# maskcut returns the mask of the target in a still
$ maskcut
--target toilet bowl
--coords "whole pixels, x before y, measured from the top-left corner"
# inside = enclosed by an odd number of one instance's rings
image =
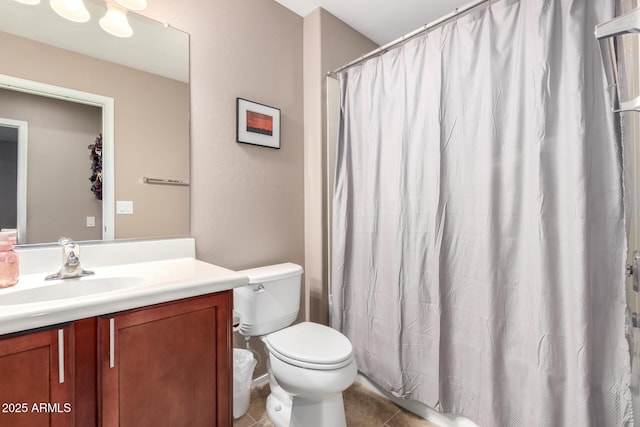
[[[300,426],[311,427],[329,426],[342,427],[346,426],[342,396],[342,392],[352,384],[357,374],[356,364],[353,358],[351,344],[345,336],[326,326],[309,322],[303,322],[268,335],[263,340],[269,352],[270,371],[276,383],[290,396],[291,404],[278,398],[281,394],[274,394],[267,406],[268,416],[281,427],[287,426],[296,427]],[[279,412],[290,408],[289,423]],[[278,424],[279,418],[283,418],[284,424]],[[278,404],[282,407],[279,411]]]
[[[357,370],[350,341],[341,333],[327,326],[311,322],[304,322],[289,326],[297,316],[299,308],[299,297],[302,268],[294,264],[287,263],[241,271],[249,277],[249,285],[234,289],[234,309],[244,319],[239,331],[245,336],[260,336],[268,352],[268,370],[271,393],[267,399],[267,415],[279,427],[346,427],[342,392],[355,381]]]

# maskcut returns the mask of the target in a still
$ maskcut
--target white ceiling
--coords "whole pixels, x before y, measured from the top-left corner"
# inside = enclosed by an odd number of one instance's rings
[[[470,3],[470,0],[274,0],[303,17],[320,6],[359,32],[380,45],[390,42],[424,25],[452,12],[457,8]]]

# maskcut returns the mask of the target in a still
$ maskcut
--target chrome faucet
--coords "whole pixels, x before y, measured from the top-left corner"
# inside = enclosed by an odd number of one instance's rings
[[[44,280],[51,280],[75,278],[94,274],[94,272],[85,270],[80,266],[79,252],[80,250],[79,245],[68,238],[63,237],[58,242],[62,247],[62,265],[60,269],[57,273],[49,275]]]

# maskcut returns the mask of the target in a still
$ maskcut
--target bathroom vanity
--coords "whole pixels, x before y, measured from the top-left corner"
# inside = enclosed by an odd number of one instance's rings
[[[189,239],[178,239],[172,242],[185,245],[186,251],[169,249],[171,241],[139,242],[131,255],[136,262],[101,266],[90,261],[98,259],[83,247],[83,264],[96,271],[95,276],[42,285],[40,273],[21,276],[21,282],[13,289],[0,291],[0,425],[23,426],[160,426],[164,425],[227,426],[232,424],[232,329],[233,288],[246,285],[249,279],[233,271],[195,260]],[[104,263],[130,250],[135,243],[116,243],[96,246]],[[72,290],[79,282],[84,287],[97,289],[96,294],[84,289],[78,296],[62,290],[65,286]],[[145,244],[157,245],[152,255],[143,251],[142,260],[134,255]],[[109,245],[119,254],[109,257]],[[38,263],[49,264],[41,255]],[[20,294],[30,299],[20,302]],[[119,277],[124,285],[117,286]],[[61,295],[52,287],[59,287]]]

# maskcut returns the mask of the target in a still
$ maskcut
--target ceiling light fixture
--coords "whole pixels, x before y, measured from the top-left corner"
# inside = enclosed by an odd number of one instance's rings
[[[16,1],[23,4],[30,5],[36,5],[40,3],[40,0],[14,0]]]
[[[147,6],[147,1],[145,0],[116,0],[117,3],[123,7],[127,9],[135,11],[139,11],[144,10]]]
[[[90,15],[84,4],[83,0],[50,0],[50,6],[57,14],[68,20],[81,23],[86,22],[90,19]]]
[[[105,31],[115,36],[124,38],[132,36],[133,32],[126,15],[127,10],[118,6],[112,4],[108,4],[108,9],[105,15],[99,21],[100,27]]]

